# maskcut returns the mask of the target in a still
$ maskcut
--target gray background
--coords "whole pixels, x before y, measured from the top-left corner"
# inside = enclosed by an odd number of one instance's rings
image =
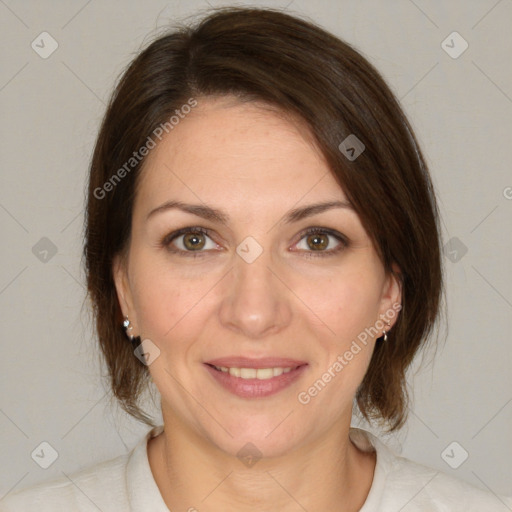
[[[0,421],[1,445],[0,497],[12,490],[65,474],[127,451],[146,430],[110,404],[103,385],[87,307],[83,307],[84,291],[81,253],[84,189],[87,166],[101,116],[117,76],[151,34],[168,23],[208,7],[206,1],[0,1],[2,67],[0,71],[1,135],[0,227],[1,231],[0,303],[2,348]],[[453,1],[286,0],[256,4],[287,8],[293,13],[304,14],[354,45],[380,70],[404,105],[426,154],[439,195],[442,212],[448,296],[448,338],[433,364],[415,365],[408,379],[414,386],[414,401],[406,428],[384,440],[408,457],[498,493],[512,495],[512,357],[510,334],[512,330],[512,274],[510,270],[512,195],[512,141],[512,76],[510,60],[512,53],[512,2],[508,0]],[[58,452],[58,459],[45,471],[32,459],[31,453],[45,440]],[[30,45],[34,40],[40,53],[51,48],[49,38],[40,41],[45,30],[58,42],[58,49],[44,60]],[[456,30],[470,46],[455,59],[444,50],[459,54],[464,42],[449,35]]]

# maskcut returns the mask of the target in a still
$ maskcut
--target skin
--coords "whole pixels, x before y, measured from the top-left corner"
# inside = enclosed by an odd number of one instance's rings
[[[398,280],[386,272],[357,214],[350,208],[333,208],[289,224],[282,220],[290,210],[315,203],[347,200],[313,143],[304,124],[255,103],[241,103],[232,98],[198,98],[198,105],[149,154],[136,193],[131,238],[127,253],[114,261],[115,282],[122,310],[131,320],[134,334],[153,341],[161,353],[148,368],[160,394],[165,431],[148,443],[148,456],[153,475],[167,506],[173,510],[227,511],[310,510],[359,510],[365,501],[373,479],[376,455],[360,451],[349,439],[353,399],[367,369],[375,343],[374,338],[305,406],[298,401],[297,394],[308,389],[350,346],[357,335],[373,324],[402,298]],[[218,385],[203,365],[204,361],[229,355],[290,357],[308,362],[307,370],[291,386],[270,397],[251,399],[236,397]],[[230,219],[224,224],[172,208],[147,217],[152,210],[171,200],[220,208]],[[182,235],[166,246],[160,241],[177,229],[200,226],[211,231],[208,236],[200,235],[201,255],[194,258],[171,252],[170,248],[192,251]],[[254,262],[248,263],[235,252],[238,245],[250,235],[264,250]],[[249,441],[264,455],[253,467],[245,467],[236,454]],[[348,238],[348,245],[325,233],[319,239],[300,235],[308,227],[330,228]]]

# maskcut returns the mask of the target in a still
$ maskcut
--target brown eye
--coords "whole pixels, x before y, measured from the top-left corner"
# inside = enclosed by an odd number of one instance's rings
[[[167,248],[170,252],[185,256],[201,256],[212,251],[220,248],[211,238],[206,229],[199,227],[189,227],[187,228],[183,228],[168,235],[161,241],[161,245]]]
[[[328,235],[324,234],[313,234],[308,236],[306,241],[308,245],[308,247],[315,251],[318,250],[322,250],[326,248],[329,244],[329,240]]]
[[[202,233],[196,233],[193,232],[183,235],[183,245],[189,250],[199,250],[203,248],[206,244],[205,237]]]
[[[336,254],[349,246],[349,241],[345,236],[336,231],[326,228],[318,228],[314,227],[302,232],[302,237],[296,245],[296,249],[307,257],[314,256],[328,256]]]

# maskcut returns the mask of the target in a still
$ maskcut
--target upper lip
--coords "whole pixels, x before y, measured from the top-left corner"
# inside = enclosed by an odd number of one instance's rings
[[[238,368],[253,368],[257,369],[281,367],[283,368],[296,367],[308,364],[304,361],[287,358],[274,357],[250,358],[239,356],[229,356],[205,361],[205,363],[219,367]]]

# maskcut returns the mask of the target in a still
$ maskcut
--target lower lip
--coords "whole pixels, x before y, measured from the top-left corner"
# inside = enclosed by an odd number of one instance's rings
[[[307,366],[307,363],[286,373],[265,380],[255,379],[243,379],[239,377],[235,377],[226,372],[218,370],[207,364],[204,365],[216,381],[227,390],[236,395],[243,398],[258,398],[267,397],[275,394],[289,386],[302,375]]]

